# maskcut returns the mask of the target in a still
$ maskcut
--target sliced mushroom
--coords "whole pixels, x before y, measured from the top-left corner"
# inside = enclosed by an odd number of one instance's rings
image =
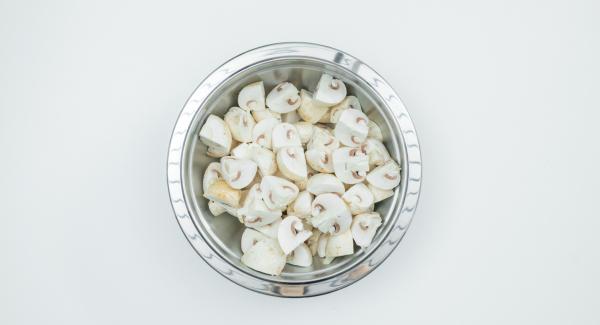
[[[237,158],[232,156],[229,156],[221,158],[221,168],[222,176],[229,186],[235,189],[241,189],[249,185],[255,178],[257,170],[257,164],[251,160],[247,159]]]
[[[313,94],[305,90],[301,90],[300,94],[302,101],[302,103],[298,109],[298,115],[305,121],[312,124],[316,123],[327,113],[329,109],[327,106],[317,102],[313,100]]]
[[[244,224],[249,227],[256,228],[270,224],[276,221],[282,214],[281,210],[273,210],[268,208],[263,199],[259,184],[257,184],[250,188],[250,190],[245,198],[243,206],[239,209],[238,213]]]
[[[224,120],[228,127],[234,139],[240,142],[252,142],[252,132],[255,125],[256,124],[251,114],[248,112],[238,107],[231,107],[225,115]]]
[[[304,267],[308,267],[312,265],[312,256],[310,248],[306,244],[302,244],[293,250],[287,258],[287,263],[293,265]]]
[[[221,172],[220,163],[216,162],[211,162],[206,168],[204,172],[203,181],[203,192],[205,193],[207,192],[210,185],[211,185],[218,180],[221,179]]]
[[[331,75],[323,74],[320,79],[318,83],[315,91],[313,96],[314,100],[326,106],[331,106],[335,105],[339,103],[345,98],[346,94],[346,87],[344,83],[338,79],[334,79]]]
[[[343,195],[342,198],[348,205],[352,214],[355,215],[366,212],[370,211],[374,203],[374,199],[373,195],[367,186],[363,183],[358,183],[349,188]]]
[[[313,256],[317,253],[319,240],[321,235],[321,233],[318,229],[314,228],[312,231],[312,235],[311,236],[306,242],[306,243],[309,247]],[[323,248],[323,253],[324,255],[324,250],[325,246]]]
[[[301,121],[301,118],[298,113],[297,110],[296,110],[283,114],[282,115],[282,122],[288,123],[292,124]]]
[[[253,142],[258,144],[266,148],[271,149],[272,145],[272,141],[271,136],[272,136],[273,128],[278,124],[282,122],[274,118],[268,118],[262,120],[256,124],[253,130],[252,137]]]
[[[371,192],[373,194],[374,202],[375,203],[382,201],[392,196],[393,196],[394,192],[393,190],[387,190],[381,189],[376,187],[371,184],[368,184],[368,188]]]
[[[368,132],[368,136],[369,138],[373,138],[381,142],[383,141],[383,137],[382,132],[378,124],[370,120],[368,124],[369,131]]]
[[[337,105],[333,106],[330,110],[330,114],[329,119],[326,123],[338,123],[340,117],[342,112],[347,109],[356,109],[362,111],[360,103],[356,97],[352,96],[347,96],[342,102]]]
[[[227,155],[231,149],[232,139],[231,133],[225,122],[220,117],[210,114],[199,132],[200,141],[209,147],[209,151],[213,157],[221,157]]]
[[[308,165],[315,170],[322,173],[334,173],[333,165],[333,161],[331,156],[331,152],[323,149],[314,148],[312,149],[308,149],[305,154]]]
[[[242,234],[241,241],[241,249],[243,253],[246,253],[249,249],[260,241],[269,238],[260,232],[251,228],[246,228]]]
[[[265,111],[265,92],[264,85],[262,81],[258,81],[250,84],[246,86],[242,89],[238,95],[238,105],[243,109],[248,112],[253,111]]]
[[[338,178],[331,174],[321,173],[315,175],[308,179],[307,186],[307,191],[312,194],[317,195],[325,193],[336,193],[340,195],[344,194],[345,189],[343,184]]]
[[[273,239],[268,238],[258,242],[254,245],[242,256],[241,261],[243,264],[254,270],[271,275],[279,275],[285,266],[286,260],[286,256],[279,246],[277,241]]]
[[[226,212],[226,211],[222,204],[219,203],[214,201],[210,201],[209,200],[208,205],[209,210],[213,216],[218,216]]]
[[[300,245],[312,235],[312,232],[305,230],[302,221],[298,217],[294,216],[286,216],[282,221],[279,227],[278,232],[278,240],[281,248],[286,255],[293,251],[297,247]]]
[[[342,199],[338,195],[331,193],[325,193],[316,196],[312,203],[312,216],[311,221],[312,225],[324,233],[337,234],[341,233],[349,229],[352,219],[351,213],[348,207]]]
[[[279,217],[272,222],[266,225],[261,226],[259,227],[255,227],[254,229],[271,238],[277,239],[277,235],[279,226],[283,218]]]
[[[265,109],[261,111],[252,111],[252,115],[254,119],[257,123],[265,119],[272,118],[274,118],[280,121],[281,121],[282,118],[280,113],[273,112],[273,111],[269,109]]]
[[[281,173],[287,178],[295,181],[299,181],[306,180],[308,172],[304,152],[302,147],[296,146],[291,147],[284,147],[279,150],[276,155],[276,159],[278,168]]]
[[[391,159],[390,155],[386,148],[381,141],[373,138],[367,138],[367,139],[364,145],[364,148],[369,158],[369,166],[373,167],[382,165]]]
[[[366,167],[368,171],[368,158],[365,153],[357,148],[344,147],[334,150],[332,153],[333,168],[335,173],[339,180],[346,184],[354,184],[359,183],[365,180],[367,174],[364,169]]]
[[[394,160],[390,160],[383,165],[376,168],[369,173],[366,178],[369,183],[378,188],[385,190],[391,190],[398,186],[401,178],[400,173],[400,167]]]
[[[307,122],[298,122],[293,124],[298,132],[301,142],[302,146],[308,143],[311,138],[313,134],[313,127],[314,127],[311,123]]]
[[[293,183],[283,178],[275,176],[266,176],[261,179],[260,190],[263,200],[269,209],[274,210],[281,210],[285,209],[287,205],[294,201],[298,195],[299,191],[298,187]]]
[[[298,195],[294,201],[291,205],[291,209],[294,215],[298,216],[300,218],[309,218],[311,215],[313,195],[306,191],[301,191]]]
[[[321,127],[315,126],[313,129],[313,135],[307,145],[307,149],[319,149],[327,151],[331,151],[335,149],[339,148],[340,144],[339,140],[334,137],[327,129]]]
[[[269,108],[273,111],[279,113],[287,113],[297,109],[301,104],[301,99],[298,94],[298,90],[292,83],[288,82],[282,82],[274,87],[269,93],[266,98],[266,103]]]
[[[339,234],[330,236],[327,242],[327,245],[325,251],[325,257],[335,257],[348,255],[353,254],[353,240],[351,231],[349,229]]]
[[[237,208],[240,206],[241,190],[231,188],[224,180],[218,180],[211,184],[206,191],[203,196],[209,200],[223,203],[232,207]]]
[[[366,213],[358,215],[354,218],[351,228],[352,237],[357,245],[364,248],[370,245],[377,229],[382,224],[382,220],[380,215],[376,211],[371,213]]]
[[[274,126],[272,133],[271,140],[272,144],[272,148],[275,153],[280,149],[287,146],[302,146],[300,137],[296,128],[292,124],[286,123],[281,123]]]
[[[368,124],[369,120],[367,116],[359,110],[351,109],[347,109],[342,111],[333,132],[335,137],[343,144],[350,147],[358,147],[366,140],[368,133]]]

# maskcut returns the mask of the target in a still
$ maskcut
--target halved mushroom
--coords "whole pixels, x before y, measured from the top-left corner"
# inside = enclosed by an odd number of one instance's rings
[[[325,257],[335,257],[348,255],[353,254],[353,247],[354,249],[352,234],[349,229],[339,234],[330,236],[327,242],[327,245],[325,251]]]
[[[369,158],[369,163],[370,167],[379,166],[385,163],[391,159],[390,155],[386,148],[381,141],[373,138],[367,138],[367,139],[364,145],[364,148]]]
[[[217,180],[209,186],[206,192],[204,192],[204,197],[210,200],[223,203],[232,207],[237,208],[240,206],[241,191],[237,189],[232,188],[223,180]]]
[[[367,116],[359,110],[351,109],[347,109],[342,111],[333,132],[335,137],[343,144],[350,147],[358,147],[366,140],[368,133],[368,124],[369,120]]]
[[[301,181],[307,179],[307,167],[304,152],[302,147],[298,146],[294,146],[290,147],[284,147],[279,150],[276,155],[276,159],[279,170],[286,178],[296,181]]]
[[[352,214],[355,215],[369,211],[374,204],[374,200],[373,195],[366,185],[363,183],[358,183],[349,188],[344,194],[342,198],[348,205]]]
[[[286,255],[293,251],[297,247],[300,245],[312,235],[312,232],[305,230],[302,221],[298,217],[294,216],[286,216],[282,221],[279,227],[278,232],[278,240],[281,248]]]
[[[341,233],[349,229],[352,219],[351,213],[348,207],[342,199],[338,195],[331,193],[325,193],[317,196],[312,203],[312,216],[311,221],[312,225],[324,233],[337,234]]]
[[[336,193],[340,195],[344,194],[345,189],[343,184],[338,178],[331,174],[321,173],[315,175],[308,179],[307,186],[307,191],[312,194],[317,195],[325,193]]]
[[[298,216],[300,218],[309,218],[311,215],[313,195],[307,191],[301,191],[298,195],[294,201],[291,205],[291,209],[294,215]]]
[[[365,180],[367,174],[365,168],[368,170],[368,158],[365,153],[357,148],[345,147],[336,149],[332,153],[332,158],[334,171],[339,180],[346,184],[354,184],[359,183]]]
[[[385,190],[391,190],[398,186],[400,182],[400,167],[394,160],[390,160],[383,165],[376,168],[369,173],[366,178],[369,183],[378,188]]]
[[[303,89],[300,92],[302,103],[298,109],[298,115],[305,121],[312,124],[316,123],[327,113],[329,109],[327,106],[317,102],[313,100],[313,94]]]
[[[368,136],[369,138],[373,138],[381,142],[382,140],[383,142],[383,137],[382,132],[378,124],[370,120],[368,124],[369,131],[368,132]]]
[[[316,101],[326,106],[331,106],[335,105],[339,103],[345,98],[346,94],[346,87],[344,83],[338,79],[334,79],[331,75],[323,74],[320,79],[316,87],[313,98]]]
[[[268,208],[263,199],[259,184],[256,184],[251,187],[245,199],[242,207],[238,211],[238,216],[242,219],[244,224],[249,227],[255,228],[267,225],[276,221],[282,214],[281,210],[272,210]]]
[[[274,118],[268,118],[262,120],[256,124],[253,130],[252,137],[253,142],[258,144],[266,148],[271,149],[272,143],[272,137],[271,139],[273,128],[278,124],[282,122]]]
[[[333,173],[333,163],[332,161],[331,152],[323,149],[310,149],[305,152],[306,160],[309,166],[319,172],[324,173]]]
[[[222,204],[219,203],[214,201],[210,201],[209,200],[208,205],[209,210],[213,216],[218,216],[226,212],[226,211]]]
[[[221,172],[220,163],[216,162],[211,162],[206,168],[204,172],[203,181],[203,192],[205,193],[207,192],[210,185],[211,185],[218,180],[221,179]]]
[[[265,111],[265,91],[263,81],[259,81],[250,84],[246,86],[242,89],[238,95],[238,106],[247,111]]]
[[[272,110],[268,109],[263,109],[265,110],[257,111],[252,111],[252,116],[257,123],[265,119],[272,118],[274,118],[280,121],[281,121],[282,118],[280,113],[273,112]]]
[[[371,212],[358,215],[354,218],[351,228],[352,237],[357,245],[364,248],[370,245],[377,229],[382,223],[382,220],[380,214],[376,212]]]
[[[347,109],[356,109],[362,111],[360,103],[355,96],[347,96],[342,102],[337,105],[333,106],[330,110],[330,114],[329,119],[326,123],[338,123],[340,117],[342,112]]]
[[[232,135],[233,139],[240,142],[252,142],[252,131],[256,123],[250,113],[238,107],[231,107],[225,115],[224,120],[228,127]]]
[[[285,209],[287,205],[294,201],[298,195],[299,191],[298,187],[293,183],[283,178],[272,176],[266,176],[261,179],[260,190],[263,200],[269,209],[274,210],[276,209],[281,210]]]
[[[289,123],[293,124],[298,122],[301,121],[301,118],[298,113],[297,110],[296,110],[283,114],[282,115],[282,122]]]
[[[298,132],[301,142],[302,146],[308,143],[311,138],[313,134],[313,126],[311,123],[307,122],[298,122],[293,124]]]
[[[220,117],[210,114],[199,132],[200,141],[209,147],[209,151],[213,157],[221,157],[227,155],[231,149],[232,139],[231,133],[225,122]]]
[[[275,153],[283,147],[290,146],[302,146],[300,137],[296,128],[292,124],[286,123],[282,123],[275,125],[272,131],[271,141],[272,143],[272,148]]]
[[[279,113],[287,113],[297,109],[301,104],[301,99],[298,94],[298,90],[292,83],[288,82],[282,82],[274,87],[269,93],[266,98],[266,103],[269,108],[273,111]]]
[[[340,144],[339,140],[334,137],[327,129],[317,126],[313,127],[313,135],[307,145],[307,149],[319,149],[329,151],[339,148]]]
[[[261,226],[259,227],[255,227],[254,229],[271,238],[277,239],[277,235],[279,226],[283,218],[279,217],[272,222],[266,225]]]
[[[248,250],[241,258],[241,262],[250,268],[260,272],[272,275],[279,275],[285,266],[286,260],[287,258],[279,246],[277,241],[273,239],[268,238],[259,241]]]
[[[303,267],[307,267],[312,265],[312,256],[310,248],[306,244],[302,244],[293,250],[287,258],[287,263],[293,265]]]
[[[247,159],[237,158],[232,156],[229,156],[221,158],[221,168],[222,176],[229,186],[235,189],[241,189],[249,185],[254,180],[257,170],[257,164],[251,160]]]
[[[382,201],[392,196],[393,196],[394,192],[393,190],[387,190],[381,189],[376,187],[371,184],[368,184],[368,188],[371,192],[373,194],[374,202],[375,203]]]
[[[270,238],[258,231],[251,228],[246,228],[242,234],[241,241],[241,249],[243,253],[246,253],[249,249],[260,241],[268,238]]]

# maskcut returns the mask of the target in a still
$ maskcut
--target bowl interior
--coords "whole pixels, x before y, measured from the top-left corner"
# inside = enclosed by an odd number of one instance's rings
[[[322,73],[326,72],[345,82],[349,93],[358,98],[366,115],[380,126],[384,137],[384,143],[393,158],[402,166],[406,155],[397,123],[381,99],[367,82],[349,71],[332,64],[308,58],[291,58],[259,62],[250,66],[234,75],[221,84],[206,100],[195,116],[185,142],[182,165],[184,194],[194,221],[199,231],[214,251],[235,267],[256,277],[271,281],[290,283],[311,282],[343,272],[366,257],[369,253],[383,243],[385,237],[399,212],[401,193],[405,187],[406,172],[403,167],[401,185],[397,188],[394,196],[375,205],[384,220],[371,245],[364,250],[355,246],[355,254],[337,258],[329,265],[322,264],[320,258],[315,258],[312,267],[304,268],[287,265],[281,275],[276,277],[266,275],[252,270],[243,265],[240,260],[241,256],[240,241],[244,227],[235,217],[225,214],[215,217],[208,211],[207,201],[203,196],[202,181],[204,170],[209,163],[217,160],[206,155],[207,147],[198,140],[198,132],[209,114],[215,114],[222,117],[229,108],[237,105],[237,96],[241,88],[250,83],[263,80],[267,94],[278,82],[290,81],[298,88],[313,91]]]

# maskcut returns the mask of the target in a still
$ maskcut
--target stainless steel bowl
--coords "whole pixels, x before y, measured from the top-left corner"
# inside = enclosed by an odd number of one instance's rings
[[[171,201],[177,220],[190,243],[205,261],[218,272],[230,280],[246,288],[269,295],[289,297],[305,297],[328,293],[352,284],[369,273],[381,263],[399,243],[411,221],[418,200],[421,181],[421,157],[419,144],[413,124],[402,102],[387,82],[371,68],[347,53],[325,46],[307,43],[278,43],[251,50],[228,61],[209,75],[193,93],[184,106],[173,131],[168,154],[168,184]],[[313,90],[320,76],[324,71],[346,82],[349,93],[358,97],[365,112],[371,119],[380,125],[384,136],[384,142],[390,153],[402,166],[402,180],[393,197],[378,204],[376,208],[385,220],[369,248],[357,250],[353,255],[335,259],[330,265],[323,265],[317,260],[312,268],[301,268],[288,265],[280,276],[269,276],[255,271],[241,264],[240,238],[243,228],[236,218],[225,215],[213,217],[208,210],[206,201],[202,196],[202,178],[205,167],[213,160],[205,155],[207,149],[198,139],[197,133],[210,113],[223,116],[229,107],[237,105],[237,95],[242,86],[255,81],[264,80],[267,91],[279,82],[289,80],[299,88]]]

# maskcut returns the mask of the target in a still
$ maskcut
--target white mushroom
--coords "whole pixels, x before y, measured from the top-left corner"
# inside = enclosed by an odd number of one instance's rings
[[[337,234],[341,233],[349,229],[352,219],[351,213],[348,207],[342,199],[338,195],[331,193],[324,193],[315,197],[312,204],[312,216],[311,221],[312,225],[324,233]]]
[[[246,86],[242,89],[238,95],[238,106],[247,111],[265,111],[265,92],[264,85],[262,81],[258,81],[250,84]]]
[[[302,146],[308,143],[311,138],[313,134],[313,127],[314,127],[311,123],[307,122],[298,122],[293,124],[298,132],[301,142]]]
[[[215,158],[220,158],[228,155],[229,151],[228,151],[224,149],[220,149],[213,147],[208,147],[206,152],[207,156]]]
[[[257,164],[254,162],[248,159],[237,158],[232,156],[229,156],[221,158],[221,172],[224,179],[230,187],[237,189],[241,189],[249,185],[254,180],[257,170]]]
[[[203,179],[203,192],[205,193],[207,192],[210,185],[211,185],[218,180],[221,179],[221,172],[220,163],[216,162],[213,162],[209,163],[204,172]]]
[[[343,195],[342,198],[348,205],[352,214],[355,215],[366,212],[370,211],[374,203],[374,199],[373,195],[367,186],[363,183],[358,183],[349,188]]]
[[[334,169],[333,168],[333,161],[331,156],[331,152],[326,150],[317,148],[312,148],[314,149],[309,149],[305,152],[306,160],[309,166],[315,170],[324,173],[333,173]]]
[[[243,253],[246,253],[249,249],[260,241],[269,238],[260,232],[251,228],[246,228],[242,234],[241,241],[241,249]]]
[[[243,143],[235,147],[231,152],[232,156],[237,157],[235,158],[249,159],[256,163],[261,176],[273,175],[277,170],[277,166],[275,158],[275,154],[270,150],[259,145],[255,143]]]
[[[307,218],[311,216],[312,206],[313,195],[307,191],[301,191],[298,195],[294,201],[291,205],[291,209],[294,215],[298,216],[300,218]]]
[[[215,157],[219,157],[227,155],[231,148],[232,140],[232,136],[229,129],[224,121],[220,117],[210,114],[199,132],[200,141],[209,147],[209,152]]]
[[[313,256],[317,253],[318,245],[321,234],[321,233],[318,229],[314,228],[312,231],[312,235],[311,236],[306,242],[306,243],[309,247]],[[324,248],[326,247],[323,247],[323,255],[324,253]]]
[[[335,258],[336,257],[324,257],[322,260],[322,264],[325,265],[329,265]]]
[[[331,174],[319,173],[309,178],[307,184],[307,191],[312,194],[317,195],[325,193],[336,193],[340,195],[344,194],[345,189],[343,184],[338,178]]]
[[[361,214],[355,217],[351,226],[351,230],[352,236],[356,244],[361,247],[366,247],[370,245],[377,229],[382,223],[381,216],[376,212],[369,213]]]
[[[274,222],[281,217],[282,213],[281,210],[272,210],[268,208],[263,199],[260,186],[257,184],[250,188],[243,205],[238,211],[238,215],[243,221],[246,226],[256,228],[270,224]]]
[[[240,142],[248,142],[252,141],[252,132],[255,125],[256,124],[251,114],[248,112],[238,107],[231,107],[225,115],[224,120],[228,127],[234,139]]]
[[[286,260],[286,256],[279,246],[276,240],[268,238],[260,241],[254,245],[242,256],[241,261],[242,263],[250,268],[260,272],[272,275],[279,275],[285,266]]]
[[[274,126],[272,133],[271,140],[272,144],[272,148],[275,153],[280,149],[287,146],[302,146],[301,140],[297,130],[292,124],[286,123],[281,123]]]
[[[313,129],[313,135],[307,145],[307,149],[319,149],[329,151],[339,148],[340,144],[339,140],[334,137],[327,129],[321,127],[315,126]]]
[[[371,184],[368,184],[368,188],[371,192],[373,194],[374,202],[375,203],[382,201],[392,196],[393,196],[394,192],[393,190],[387,190],[381,189],[376,187]]]
[[[278,168],[281,173],[287,178],[296,181],[301,181],[307,179],[307,167],[304,152],[302,148],[303,147],[295,146],[293,147],[284,147],[279,150],[276,155],[276,159]]]
[[[298,115],[305,121],[312,124],[316,123],[327,113],[329,109],[327,106],[317,102],[313,100],[313,94],[303,89],[300,92],[302,103],[298,109]]]
[[[379,141],[383,141],[383,137],[382,132],[378,124],[370,120],[368,124],[369,131],[368,132],[368,136],[369,138],[373,138]]]
[[[368,124],[369,120],[367,116],[359,110],[351,109],[347,109],[342,111],[333,132],[335,137],[343,144],[350,147],[358,147],[366,140],[368,133]]]
[[[364,181],[366,177],[365,166],[368,171],[368,158],[364,152],[357,148],[344,147],[333,150],[332,156],[333,166],[335,174],[344,184],[355,184]]]
[[[320,79],[318,83],[315,91],[313,96],[314,100],[326,106],[331,106],[335,105],[339,103],[345,98],[346,94],[346,87],[344,83],[338,79],[334,79],[331,75],[323,74]]]
[[[342,112],[347,109],[356,109],[362,111],[360,103],[356,97],[352,96],[347,96],[342,102],[337,105],[333,106],[330,110],[330,114],[329,119],[326,123],[338,123],[340,117]]]
[[[251,159],[250,148],[250,143],[240,143],[240,144],[234,147],[230,152],[231,156],[238,158],[245,159]]]
[[[252,111],[252,115],[254,119],[257,123],[265,119],[272,118],[274,118],[280,121],[281,121],[281,114],[279,113],[274,112],[268,109],[263,109],[265,110],[257,111]]]
[[[269,209],[274,210],[282,210],[286,208],[288,204],[294,201],[298,195],[299,191],[298,187],[294,183],[282,178],[274,176],[266,176],[261,179],[260,190],[263,200]]]
[[[236,208],[240,206],[241,190],[231,188],[224,180],[218,180],[211,184],[206,191],[203,196],[209,200],[218,202],[223,203],[232,207]]]
[[[252,228],[271,238],[277,239],[277,234],[279,226],[280,222],[281,223],[282,219],[283,218],[279,217],[272,222],[266,225],[261,226]]]
[[[400,182],[400,167],[394,160],[390,160],[383,165],[376,168],[369,173],[366,178],[369,183],[376,187],[380,189],[387,190],[391,190],[398,186]]]
[[[353,254],[353,247],[354,249],[352,234],[349,229],[339,234],[330,236],[327,242],[327,245],[325,251],[325,257],[335,257],[348,255]]]
[[[301,99],[298,94],[298,90],[292,83],[288,82],[282,82],[274,87],[269,93],[266,98],[266,103],[269,108],[273,111],[279,113],[287,113],[297,109],[301,104]]]
[[[301,121],[301,118],[296,110],[293,111],[289,112],[281,115],[282,119],[282,122],[290,123],[292,124]]]
[[[327,245],[330,235],[326,233],[321,233],[318,239],[317,240],[316,248],[316,252],[319,257],[325,257]]]
[[[294,216],[288,216],[283,219],[280,225],[278,231],[278,239],[280,246],[285,254],[289,254],[291,252],[300,245],[312,235],[312,232],[305,230],[302,221],[298,217]]]
[[[310,248],[306,244],[302,244],[293,250],[287,258],[287,263],[293,265],[304,267],[308,267],[312,265],[312,256]]]
[[[367,138],[367,139],[364,145],[364,148],[369,158],[369,165],[372,167],[381,165],[385,163],[391,159],[390,155],[386,148],[381,141],[373,138]]]
[[[226,211],[222,204],[219,203],[214,201],[210,201],[209,200],[208,205],[209,210],[213,216],[218,216],[226,212]]]
[[[268,118],[262,120],[256,124],[253,130],[252,137],[252,141],[266,148],[271,149],[272,144],[271,139],[273,128],[278,124],[282,122],[274,118]]]

